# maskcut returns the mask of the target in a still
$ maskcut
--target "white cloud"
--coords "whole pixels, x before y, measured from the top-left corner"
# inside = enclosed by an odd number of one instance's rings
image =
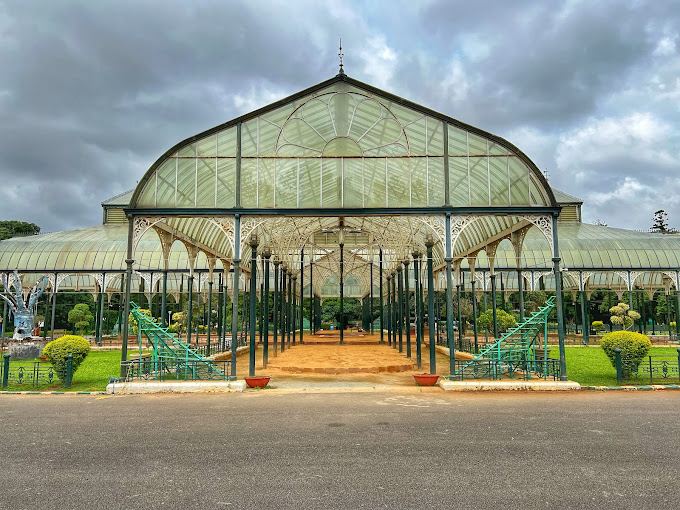
[[[387,45],[386,39],[384,35],[379,35],[368,39],[365,47],[359,54],[360,59],[364,62],[363,72],[369,79],[370,83],[380,88],[386,88],[392,78],[397,62],[397,55],[395,51]]]
[[[659,40],[655,49],[652,54],[655,56],[670,56],[676,53],[676,46],[675,37],[664,37]]]
[[[669,149],[673,146],[672,141],[673,133],[670,125],[650,113],[634,113],[623,117],[610,117],[602,119],[590,119],[583,125],[561,136],[558,143],[556,158],[558,166],[561,170],[570,171],[586,166],[624,159],[664,166],[678,165],[677,156],[672,155]]]

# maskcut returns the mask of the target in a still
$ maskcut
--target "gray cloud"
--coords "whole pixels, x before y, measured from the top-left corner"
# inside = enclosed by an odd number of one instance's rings
[[[650,224],[642,214],[631,218],[631,185],[615,198],[593,193],[610,191],[627,178],[645,185],[645,198],[674,185],[674,160],[639,156],[661,150],[677,157],[680,89],[679,14],[671,1],[532,2],[392,2],[388,5],[327,2],[251,2],[51,1],[13,2],[0,0],[0,166],[6,199],[0,203],[0,216],[36,222],[48,231],[93,225],[100,220],[99,202],[135,185],[148,167],[175,142],[330,77],[337,71],[337,37],[342,34],[348,74],[510,139],[551,174],[551,183],[573,194],[601,201],[585,205],[611,224],[644,228]],[[667,128],[660,137],[634,139],[634,143],[588,143],[587,134],[608,119],[612,127],[627,118],[648,118]],[[680,204],[667,201],[671,222],[680,227]],[[32,210],[24,206],[26,197],[37,197],[40,201]]]

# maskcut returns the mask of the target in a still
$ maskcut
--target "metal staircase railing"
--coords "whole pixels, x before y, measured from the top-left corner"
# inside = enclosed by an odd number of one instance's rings
[[[536,372],[545,377],[553,370],[547,357],[547,320],[549,313],[555,308],[555,296],[551,296],[541,308],[521,323],[507,332],[503,337],[497,340],[490,346],[484,349],[471,360],[460,364],[451,379],[479,378],[490,378],[497,379],[519,367],[523,368],[530,376],[531,372]],[[540,333],[544,334],[544,356],[541,360],[536,358],[536,340]]]
[[[133,375],[136,364],[138,378],[145,372],[147,378],[162,379],[166,378],[181,379],[227,379],[226,370],[218,368],[212,361],[203,357],[172,333],[155,323],[152,319],[142,312],[136,303],[130,302],[130,312],[138,324],[138,338],[140,349],[140,359],[135,363],[128,363],[128,373]],[[143,360],[141,356],[143,334],[153,347],[151,359]]]

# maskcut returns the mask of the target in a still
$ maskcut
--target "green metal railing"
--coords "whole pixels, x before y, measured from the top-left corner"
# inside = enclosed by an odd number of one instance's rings
[[[177,336],[154,322],[151,318],[141,312],[139,307],[136,303],[130,302],[130,312],[137,323],[139,351],[140,360],[143,360],[144,370],[139,370],[139,364],[133,360],[121,363],[126,369],[127,379],[139,378],[141,373],[146,373],[144,378],[161,380],[170,377],[194,380],[199,379],[228,379],[226,372],[218,367],[216,363],[203,357],[188,345],[180,340]],[[143,348],[141,340],[144,335],[152,347],[152,353],[150,359],[143,359],[142,352]]]
[[[555,308],[555,296],[551,296],[542,307],[523,322],[511,329],[501,338],[482,350],[471,360],[460,363],[459,366],[449,378],[454,379],[479,378],[480,364],[489,367],[489,371],[484,376],[494,379],[498,379],[508,373],[506,369],[511,366],[513,371],[520,367],[527,372],[526,378],[530,379],[532,372],[544,378],[554,374],[554,368],[550,366],[550,361],[547,357],[548,349],[547,339],[548,335],[547,329],[548,325],[547,320],[549,313]],[[542,356],[537,356],[537,338],[543,333],[544,344]]]

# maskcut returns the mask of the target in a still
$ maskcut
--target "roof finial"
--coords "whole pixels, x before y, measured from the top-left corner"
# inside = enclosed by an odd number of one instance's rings
[[[338,52],[339,60],[339,75],[345,75],[343,68],[343,60],[342,45],[342,41],[340,37],[339,54]]]

